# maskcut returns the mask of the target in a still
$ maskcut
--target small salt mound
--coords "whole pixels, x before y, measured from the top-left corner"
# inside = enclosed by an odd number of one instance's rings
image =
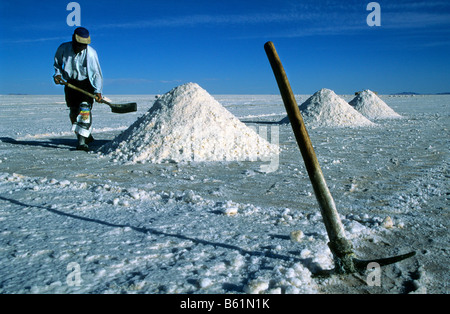
[[[362,114],[369,119],[380,119],[401,118],[401,115],[398,114],[391,108],[373,92],[369,90],[365,90],[357,95],[349,104]]]
[[[263,159],[279,152],[279,148],[261,137],[253,130],[240,121],[197,84],[193,83],[188,83],[177,87],[157,99],[151,109],[111,142],[102,147],[101,151],[117,161],[132,163],[144,162],[159,163],[168,161],[175,162],[204,161],[238,161]]]
[[[348,126],[371,126],[375,124],[369,120],[351,106],[344,100],[337,95],[331,90],[324,88],[317,92],[303,103],[299,108],[305,123],[313,127],[325,127]],[[289,118],[287,117],[280,121],[280,123],[289,123]]]

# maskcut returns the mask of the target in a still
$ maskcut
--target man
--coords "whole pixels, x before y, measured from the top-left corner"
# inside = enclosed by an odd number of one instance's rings
[[[95,95],[95,99],[98,103],[102,98],[103,79],[101,70],[96,51],[92,47],[88,46],[91,42],[89,32],[86,28],[80,27],[74,31],[71,42],[67,42],[60,45],[56,52],[54,60],[54,65],[55,73],[53,77],[55,84],[62,84],[66,81],[71,84]],[[93,138],[91,133],[92,117],[91,109],[92,110],[94,99],[80,92],[65,86],[65,98],[67,106],[70,108],[70,120],[73,126],[72,130],[76,133],[78,141],[77,150],[81,150],[88,151],[88,144],[92,142]]]

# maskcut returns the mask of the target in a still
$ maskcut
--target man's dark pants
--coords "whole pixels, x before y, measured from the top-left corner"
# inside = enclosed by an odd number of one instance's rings
[[[76,122],[77,118],[80,113],[80,106],[83,102],[89,104],[90,114],[90,120],[92,124],[92,116],[91,112],[94,100],[93,98],[71,88],[65,85],[65,98],[67,106],[70,108],[70,112],[69,116],[72,124]],[[74,80],[68,80],[68,84],[69,83],[92,94],[93,94],[95,90],[88,79],[82,81]],[[93,141],[92,135],[89,135],[88,142]],[[85,140],[78,136],[79,140]]]

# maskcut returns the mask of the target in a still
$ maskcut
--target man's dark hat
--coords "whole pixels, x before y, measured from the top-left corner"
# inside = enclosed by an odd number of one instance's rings
[[[75,29],[74,33],[74,37],[77,42],[83,44],[89,44],[91,43],[91,39],[89,33],[89,32],[86,28],[82,27],[79,27]]]

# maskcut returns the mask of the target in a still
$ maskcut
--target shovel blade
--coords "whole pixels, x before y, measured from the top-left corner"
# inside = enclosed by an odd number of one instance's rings
[[[125,113],[136,112],[137,110],[137,103],[126,103],[124,104],[109,104],[110,107],[112,112],[115,113]]]

